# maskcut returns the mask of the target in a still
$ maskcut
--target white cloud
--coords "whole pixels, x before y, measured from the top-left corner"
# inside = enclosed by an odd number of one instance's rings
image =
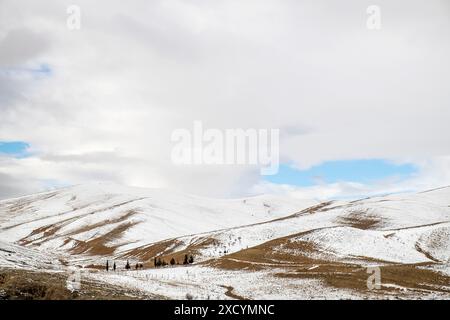
[[[252,191],[255,193],[265,194],[263,193],[286,194],[296,198],[324,200],[335,199],[357,199],[365,197],[405,192],[429,190],[437,187],[448,186],[450,181],[450,157],[439,157],[426,161],[417,161],[418,172],[410,177],[400,179],[395,177],[391,177],[369,183],[362,183],[349,181],[345,181],[332,183],[322,183],[317,185],[304,187],[290,185],[276,184],[268,182],[261,182],[253,186]]]
[[[30,159],[1,161],[0,172],[9,176],[18,171],[23,179],[35,181],[42,179],[74,183],[103,179],[142,186],[177,188],[190,192],[217,195],[232,195],[255,191],[261,178],[255,168],[235,167],[175,167],[170,162],[170,135],[173,129],[192,126],[192,120],[201,119],[206,126],[220,128],[284,128],[281,147],[282,161],[294,161],[300,168],[335,159],[381,158],[418,163],[424,167],[419,179],[425,185],[448,183],[449,167],[438,159],[450,154],[450,89],[449,4],[441,1],[379,1],[383,18],[381,31],[369,31],[366,27],[366,4],[356,1],[314,1],[195,1],[76,1],[82,11],[81,31],[69,31],[66,26],[66,9],[72,2],[5,0],[0,2],[0,49],[0,66],[27,70],[45,63],[52,69],[51,75],[41,76],[0,72],[0,140],[27,140],[37,154]],[[319,185],[310,194],[342,194],[346,192]]]

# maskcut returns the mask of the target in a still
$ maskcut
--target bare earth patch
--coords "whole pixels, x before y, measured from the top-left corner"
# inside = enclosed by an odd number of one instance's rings
[[[372,213],[370,213],[368,209],[363,210],[353,210],[348,214],[344,216],[338,218],[336,222],[346,226],[350,226],[356,228],[364,230],[371,229],[375,229],[382,226],[383,222],[382,218]]]

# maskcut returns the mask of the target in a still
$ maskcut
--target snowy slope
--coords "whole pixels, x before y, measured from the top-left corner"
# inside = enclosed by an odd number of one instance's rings
[[[173,239],[174,247],[169,249],[175,252],[195,249],[198,261],[217,258],[276,239],[290,236],[294,242],[298,239],[309,242],[328,254],[329,259],[350,260],[355,257],[398,263],[445,262],[450,259],[450,239],[449,235],[450,213],[450,187],[428,192],[381,197],[349,202],[344,201],[325,203],[308,209],[301,213],[267,222]],[[207,239],[215,239],[212,243]]]
[[[123,245],[128,249],[169,238],[256,223],[273,219],[296,212],[314,204],[316,201],[302,201],[272,196],[262,196],[233,200],[211,199],[159,190],[124,187],[112,184],[89,184],[0,202],[0,241],[30,245],[38,245],[42,249],[60,249],[65,252],[81,245],[85,246],[111,247],[119,251]]]
[[[58,270],[62,267],[61,263],[57,258],[57,257],[47,253],[36,250],[25,248],[22,246],[7,243],[0,241],[0,268],[6,268],[8,267],[13,268],[36,269],[40,269],[49,270],[54,269]]]
[[[278,238],[290,237],[292,242],[300,240],[313,244],[331,259],[350,260],[355,257],[398,263],[445,262],[449,260],[450,236],[450,188],[444,188],[418,193],[392,195],[347,202],[340,201],[318,204],[314,201],[303,201],[272,196],[262,196],[233,200],[210,199],[189,195],[174,193],[166,190],[131,188],[108,184],[89,184],[0,202],[0,241],[36,248],[40,251],[122,258],[127,257],[149,260],[156,255],[194,250],[199,262],[253,247]]]
[[[438,226],[428,226],[409,229],[404,229],[394,232],[390,232],[375,230],[362,230],[350,227],[338,227],[327,229],[322,229],[291,239],[292,242],[303,241],[315,244],[328,259],[343,260],[354,257],[357,258],[361,257],[384,261],[400,263],[417,263],[434,261],[445,262],[450,258],[450,249],[449,251],[450,240],[448,233],[450,229],[450,223],[446,223]],[[434,243],[432,235],[436,233],[442,235],[441,242]]]
[[[181,299],[191,292],[197,298],[317,298],[394,297],[449,298],[448,276],[450,272],[450,188],[442,188],[419,193],[399,194],[352,201],[332,201],[321,203],[270,196],[262,196],[232,200],[209,199],[161,190],[131,188],[108,184],[89,184],[0,202],[0,268],[17,268],[63,272],[74,269],[81,270],[84,276],[93,280]],[[378,265],[390,275],[380,294],[364,290],[367,277],[365,267]],[[152,269],[153,258],[157,256],[168,261],[173,258],[181,262],[185,254],[194,254],[195,264]],[[132,264],[143,262],[146,270],[125,271],[124,266],[129,259]],[[114,260],[118,266],[116,273],[103,271],[106,260]]]
[[[379,216],[382,220],[381,225],[376,228],[386,230],[391,229],[421,226],[429,224],[444,222],[450,220],[450,187],[446,187],[424,192],[392,195],[381,197],[376,197],[352,202],[348,207],[350,212],[366,212],[371,215]]]

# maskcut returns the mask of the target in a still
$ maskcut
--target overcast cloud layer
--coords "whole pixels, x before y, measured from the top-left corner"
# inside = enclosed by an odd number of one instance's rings
[[[450,1],[421,1],[415,0],[377,1],[382,13],[382,29],[375,31],[366,29],[367,8],[373,2],[357,0],[333,1],[261,0],[165,1],[46,1],[0,0],[0,141],[25,141],[31,145],[30,156],[22,159],[0,155],[0,198],[43,190],[51,186],[105,180],[135,186],[174,188],[189,192],[214,196],[233,196],[264,192],[287,193],[301,197],[330,197],[421,189],[450,184]],[[258,168],[239,166],[173,166],[170,160],[172,130],[179,128],[191,128],[194,120],[202,120],[205,126],[213,128],[281,128],[281,161],[304,168],[330,160],[363,159],[377,158],[416,164],[419,169],[418,174],[407,181],[380,181],[371,186],[347,182],[303,188],[270,184],[262,180]],[[81,30],[72,31],[66,27],[67,7],[76,3],[81,9]]]

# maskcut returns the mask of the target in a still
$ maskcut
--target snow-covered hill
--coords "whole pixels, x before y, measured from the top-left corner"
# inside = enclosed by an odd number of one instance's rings
[[[450,260],[450,206],[450,187],[427,192],[380,197],[348,202],[339,201],[323,203],[306,209],[299,213],[261,223],[231,228],[181,237],[160,243],[131,250],[125,256],[140,259],[145,256],[145,252],[158,248],[161,254],[173,255],[177,252],[195,252],[199,260],[218,258],[280,238],[291,237],[293,242],[297,239],[311,243],[321,255],[333,260],[350,261],[356,257],[396,263],[415,263],[435,261],[446,262]]]
[[[183,297],[187,288],[201,289],[201,298],[209,297],[212,291],[219,297],[236,297],[236,292],[245,297],[263,297],[272,298],[313,297],[317,291],[329,298],[350,297],[378,297],[366,289],[366,267],[376,265],[383,269],[383,279],[387,279],[382,296],[390,295],[394,289],[394,297],[450,297],[450,186],[418,193],[398,194],[352,201],[330,201],[321,203],[273,196],[262,196],[231,200],[210,199],[163,190],[132,188],[108,184],[88,184],[4,201],[0,201],[0,268],[18,268],[54,271],[84,266],[87,277],[148,292],[169,293],[170,297]],[[118,272],[113,274],[92,269],[103,268],[106,260],[114,260],[122,269],[127,259],[133,263],[142,262],[147,270],[140,274]],[[195,256],[195,265],[173,270],[153,269],[154,258],[159,257],[167,262],[174,258],[181,263],[186,254]],[[257,292],[247,285],[255,277],[261,280]],[[285,286],[274,291],[276,282]]]
[[[278,218],[296,212],[314,204],[316,201],[302,201],[273,196],[262,196],[232,200],[210,199],[189,195],[175,193],[164,190],[123,187],[118,185],[102,183],[76,186],[59,190],[0,202],[0,240],[7,242],[53,250],[77,253],[110,254],[114,252],[137,247],[170,238],[257,223]]]

